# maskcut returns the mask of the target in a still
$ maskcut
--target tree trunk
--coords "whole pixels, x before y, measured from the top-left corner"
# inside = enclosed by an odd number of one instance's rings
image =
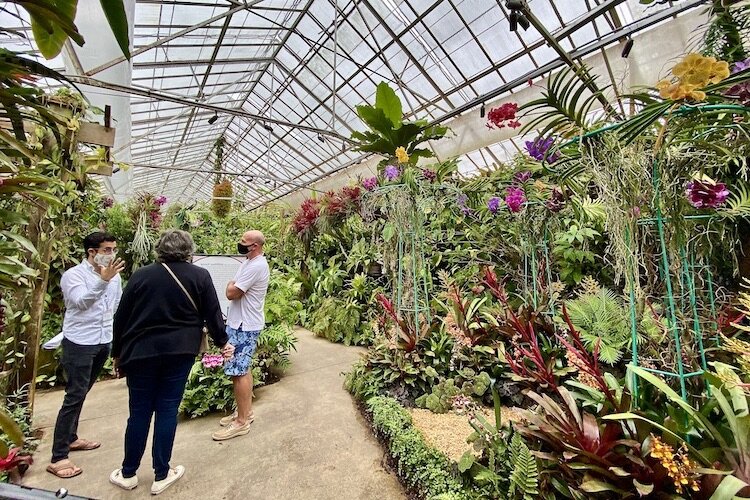
[[[46,203],[36,209],[29,224],[29,239],[38,251],[36,260],[29,254],[29,266],[37,269],[39,273],[33,284],[30,298],[28,311],[30,318],[23,331],[23,340],[26,344],[26,350],[18,381],[18,389],[28,386],[29,407],[33,413],[33,407],[41,333],[45,297],[48,285],[49,275],[49,264],[51,256],[54,235],[49,223]]]

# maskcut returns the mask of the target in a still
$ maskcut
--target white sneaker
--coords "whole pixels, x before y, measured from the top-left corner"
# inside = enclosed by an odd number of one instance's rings
[[[166,478],[162,480],[158,481],[154,481],[151,488],[151,495],[157,495],[161,493],[178,480],[184,475],[185,471],[185,466],[179,465],[169,470]]]
[[[120,487],[126,490],[131,490],[135,488],[138,484],[138,480],[137,475],[126,479],[122,474],[122,469],[115,469],[110,475],[110,482],[115,485]]]

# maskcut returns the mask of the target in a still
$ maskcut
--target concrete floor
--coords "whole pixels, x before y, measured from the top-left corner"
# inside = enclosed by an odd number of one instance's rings
[[[159,497],[168,498],[247,499],[332,499],[339,500],[370,499],[389,500],[406,498],[397,478],[383,468],[384,453],[342,385],[342,374],[357,358],[359,350],[319,339],[306,330],[298,330],[297,352],[292,354],[292,367],[278,383],[257,390],[254,402],[255,420],[250,434],[221,443],[213,442],[209,435],[218,428],[218,415],[179,422],[171,466],[182,464],[188,469],[184,477]],[[24,478],[25,485],[54,491],[64,486],[71,494],[100,499],[131,499],[150,498],[150,488],[153,478],[149,446],[138,474],[140,485],[129,493],[112,485],[107,481],[111,471],[120,466],[127,413],[127,390],[123,379],[97,383],[89,394],[81,417],[79,436],[103,442],[99,450],[71,453],[71,459],[85,471],[79,477],[63,480],[44,471],[49,459],[54,422],[63,397],[63,391],[43,392],[36,397],[35,426],[44,429],[44,437],[34,457],[35,462]]]

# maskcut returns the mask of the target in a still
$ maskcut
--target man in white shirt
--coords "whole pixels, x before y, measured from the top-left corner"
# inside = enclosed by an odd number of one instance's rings
[[[85,237],[83,244],[87,259],[62,274],[61,285],[66,309],[63,322],[62,358],[61,363],[67,376],[64,401],[58,415],[55,428],[51,463],[46,470],[61,478],[75,477],[83,471],[68,459],[69,452],[96,449],[101,443],[78,438],[77,431],[80,414],[87,394],[96,380],[109,355],[113,332],[113,316],[118,306],[122,293],[120,274],[124,267],[123,260],[116,258],[117,246],[115,238],[108,233],[94,232]]]
[[[246,255],[246,260],[242,263],[233,280],[228,283],[225,296],[231,301],[227,317],[227,333],[231,344],[235,346],[234,357],[224,364],[224,373],[232,378],[237,409],[234,414],[221,419],[221,425],[225,427],[211,435],[214,440],[220,441],[247,434],[254,417],[251,409],[253,381],[251,370],[253,357],[261,331],[265,325],[264,312],[264,304],[270,276],[269,266],[263,254],[265,239],[261,231],[249,231],[244,233],[238,245],[238,253]]]

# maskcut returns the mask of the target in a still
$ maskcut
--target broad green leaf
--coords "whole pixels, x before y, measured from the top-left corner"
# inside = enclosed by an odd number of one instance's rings
[[[646,496],[652,493],[654,489],[654,485],[652,484],[645,484],[641,483],[634,479],[633,482],[634,485],[641,496]]]
[[[675,439],[683,443],[689,449],[693,456],[697,457],[704,465],[711,466],[711,461],[705,458],[705,456],[697,449],[688,443],[683,438],[666,427],[643,416],[629,412],[625,412],[623,413],[607,415],[602,417],[603,420],[612,420],[616,421],[633,420],[641,420],[659,429],[663,432],[670,435]]]
[[[381,109],[370,106],[364,105],[362,106],[357,106],[356,108],[358,116],[363,120],[368,127],[377,132],[383,137],[390,140],[393,132],[393,125]]]
[[[593,493],[607,491],[611,491],[620,494],[627,493],[623,490],[619,489],[612,485],[603,481],[597,480],[587,480],[580,485],[580,489],[585,492],[589,493]]]
[[[733,500],[738,492],[743,488],[748,486],[748,484],[734,476],[726,476],[719,485],[709,500]]]
[[[393,89],[384,82],[382,82],[377,86],[376,95],[375,107],[383,111],[384,115],[390,120],[394,128],[398,128],[401,124],[403,114],[401,102]]]
[[[458,468],[461,473],[468,471],[471,468],[475,461],[475,457],[471,451],[467,451],[461,458],[458,463]]]
[[[37,251],[33,244],[29,240],[24,237],[9,231],[1,231],[0,234],[15,241],[16,242],[28,251],[33,255],[36,255]]]
[[[75,19],[78,0],[51,0],[48,9],[40,6],[27,5],[27,11],[29,12],[34,39],[42,55],[47,59],[51,59],[59,55],[66,40],[77,31],[73,21]],[[80,38],[77,41],[81,46],[84,40]]]
[[[16,212],[2,209],[0,209],[0,220],[2,220],[4,224],[9,225],[17,224],[18,225],[24,225],[28,223],[27,219],[22,215]]]
[[[395,234],[395,228],[392,223],[388,222],[385,226],[383,232],[383,238],[384,242],[388,242],[392,239]]]
[[[100,0],[101,7],[107,19],[113,34],[124,56],[130,60],[129,43],[129,31],[128,22],[123,2],[123,0]]]
[[[23,432],[16,422],[4,411],[0,410],[0,428],[17,446],[21,446],[24,442]]]
[[[721,434],[710,421],[693,407],[682,399],[679,395],[662,380],[646,370],[635,366],[630,365],[627,369],[653,385],[662,392],[674,403],[683,408],[693,420],[709,433],[712,438],[716,440],[719,445],[729,450],[729,446]]]

